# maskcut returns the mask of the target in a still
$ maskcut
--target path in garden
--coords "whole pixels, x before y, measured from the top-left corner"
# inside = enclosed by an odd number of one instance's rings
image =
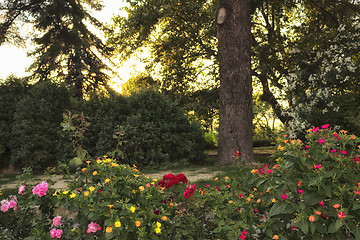
[[[209,172],[207,168],[203,167],[205,168],[201,168],[194,170],[188,170],[179,172],[177,171],[164,171],[148,174],[145,175],[152,179],[156,179],[160,180],[161,179],[163,175],[170,173],[170,172],[174,174],[182,173],[187,177],[190,182],[194,182],[198,180],[203,180],[210,179],[221,173],[220,171],[210,172]],[[51,178],[55,182],[51,187],[58,190],[65,189],[66,189],[67,185],[71,182],[71,179],[67,178],[65,178],[61,175],[56,175]],[[15,181],[10,183],[1,185],[0,190],[11,188],[17,188],[20,186],[21,182],[19,181]],[[29,184],[36,184],[46,180],[49,177],[43,176],[36,176],[34,180],[30,181]]]

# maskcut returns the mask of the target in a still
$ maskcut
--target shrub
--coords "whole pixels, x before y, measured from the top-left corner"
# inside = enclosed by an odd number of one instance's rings
[[[123,125],[129,113],[129,107],[126,98],[120,95],[111,95],[110,97],[102,98],[96,96],[92,96],[89,101],[85,102],[82,110],[84,115],[88,117],[90,124],[85,135],[85,139],[84,148],[88,150],[91,156],[98,156],[102,154],[112,155],[117,146],[117,140],[113,137],[117,129]],[[119,157],[121,156],[117,155],[115,156]]]
[[[186,159],[193,163],[200,162],[204,157],[203,151],[204,149],[204,143],[203,134],[199,124],[189,121],[182,110],[178,107],[176,103],[172,102],[164,95],[158,92],[148,89],[132,95],[129,99],[131,113],[128,117],[124,126],[125,135],[124,136],[124,143],[121,148],[124,154],[124,161],[142,166],[148,166],[161,167],[165,162],[175,163]]]
[[[10,162],[12,146],[11,145],[12,134],[11,131],[14,120],[14,114],[17,102],[21,99],[28,89],[28,85],[24,79],[19,79],[12,76],[8,78],[4,82],[0,84],[0,133],[0,168],[8,166]]]
[[[29,87],[27,94],[20,100],[16,103],[16,110],[14,114],[14,121],[12,129],[12,150],[11,163],[17,168],[21,168],[29,166],[35,169],[44,169],[47,165],[52,165],[58,161],[57,156],[59,156],[64,148],[61,141],[60,132],[60,124],[62,120],[62,114],[70,104],[70,96],[68,91],[64,87],[59,87],[55,84],[47,82],[39,82]]]

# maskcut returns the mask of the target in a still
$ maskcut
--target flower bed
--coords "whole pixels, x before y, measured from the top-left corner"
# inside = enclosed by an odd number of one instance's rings
[[[360,180],[359,139],[345,131],[334,132],[327,124],[321,127],[308,130],[305,141],[289,139],[284,136],[273,156],[274,162],[256,168],[249,172],[242,171],[237,178],[215,178],[217,184],[200,189],[194,184],[190,184],[184,174],[166,174],[160,181],[150,179],[139,172],[135,166],[122,165],[105,156],[92,161],[86,161],[77,173],[76,181],[69,185],[67,190],[60,192],[50,189],[45,181],[36,186],[20,186],[18,195],[2,201],[0,216],[6,216],[8,223],[3,228],[0,236],[18,239],[189,239],[333,239],[360,238],[359,224],[360,194]],[[61,215],[57,215],[55,210],[60,207],[67,210]],[[241,158],[241,153],[236,150],[234,157]],[[39,205],[38,212],[33,209]]]

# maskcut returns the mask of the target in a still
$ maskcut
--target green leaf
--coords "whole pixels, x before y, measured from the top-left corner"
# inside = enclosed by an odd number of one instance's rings
[[[215,228],[213,232],[216,233],[218,233],[222,231],[222,227],[220,226],[216,228]]]
[[[301,223],[297,224],[298,226],[302,231],[305,235],[307,235],[309,230],[309,223],[305,222],[299,222]]]
[[[278,202],[274,204],[269,213],[269,217],[270,217],[283,213],[287,206],[286,204],[281,202]]]
[[[81,165],[83,163],[81,159],[77,157],[75,157],[70,161],[72,162],[76,165]]]
[[[24,238],[24,240],[36,240],[36,237],[34,236],[31,236]]]
[[[340,221],[340,219],[336,219],[338,220],[334,223],[331,223],[328,230],[328,233],[334,233],[338,231],[341,227],[342,225]]]
[[[356,210],[360,209],[360,204],[359,203],[355,203],[352,209],[352,210]]]
[[[324,176],[317,176],[319,177],[311,178],[311,180],[309,182],[309,186],[317,185],[322,181],[323,177]]]

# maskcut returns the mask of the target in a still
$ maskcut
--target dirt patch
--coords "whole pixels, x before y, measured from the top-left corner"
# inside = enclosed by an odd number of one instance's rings
[[[176,175],[177,174],[182,173],[188,178],[189,182],[194,182],[200,180],[205,180],[214,178],[217,175],[221,173],[221,171],[217,171],[209,173],[208,172],[207,168],[200,168],[195,170],[179,171],[163,171],[155,173],[150,174],[146,174],[149,178],[161,180],[163,175],[170,173],[170,172]],[[66,178],[65,178],[61,175],[56,175],[51,178],[55,183],[50,187],[58,190],[62,190],[66,189],[68,184],[72,181],[72,179]],[[22,182],[20,181],[14,181],[14,182],[6,184],[1,185],[0,190],[12,188],[19,188]],[[48,179],[48,177],[44,176],[38,176],[40,177],[35,177],[34,180],[28,182],[27,184],[30,184],[35,185],[39,183]]]

